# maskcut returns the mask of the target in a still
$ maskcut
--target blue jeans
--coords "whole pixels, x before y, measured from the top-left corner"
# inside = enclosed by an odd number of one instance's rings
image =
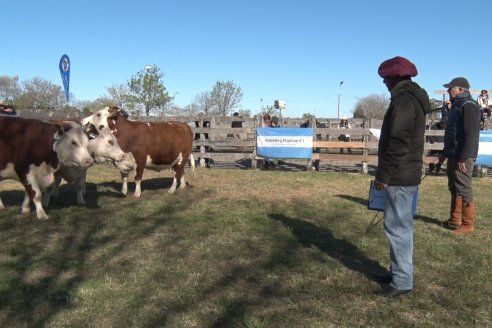
[[[390,244],[390,254],[392,281],[390,286],[402,290],[413,289],[413,220],[412,205],[414,194],[418,191],[418,186],[388,186],[386,189],[386,204],[384,212],[384,229]]]

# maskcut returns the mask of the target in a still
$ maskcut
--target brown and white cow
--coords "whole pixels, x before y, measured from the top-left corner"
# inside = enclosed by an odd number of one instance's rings
[[[90,124],[82,127],[89,139],[88,148],[89,154],[92,156],[96,163],[115,162],[119,162],[125,159],[126,156],[119,146],[115,137],[108,128],[96,129],[94,125]],[[86,189],[85,184],[88,167],[70,166],[66,166],[62,165],[60,169],[55,174],[55,180],[51,189],[44,194],[43,201],[43,206],[48,207],[51,196],[58,197],[60,183],[62,179],[75,185],[77,193],[77,204],[81,206],[85,205],[84,197]]]
[[[48,219],[41,203],[42,193],[54,180],[54,173],[59,169],[61,165],[87,167],[93,164],[93,160],[87,149],[89,139],[82,129],[71,124],[61,125],[36,120],[13,117],[0,117],[0,179],[13,179],[21,182],[26,190],[20,213],[30,213],[30,199],[34,202],[38,219]],[[0,210],[5,208],[0,198]]]
[[[125,160],[114,165],[120,170],[123,183],[121,192],[126,195],[128,190],[127,185],[129,172],[135,171],[135,197],[141,197],[141,182],[145,167],[156,171],[171,168],[176,172],[169,193],[174,193],[177,187],[183,189],[186,185],[184,174],[184,168],[187,161],[191,156],[192,170],[194,166],[194,161],[191,154],[194,135],[192,129],[184,122],[166,122],[152,123],[132,121],[128,119],[126,114],[117,107],[107,107],[82,120],[82,124],[93,123],[97,128],[107,127],[113,132],[122,150],[128,153]]]

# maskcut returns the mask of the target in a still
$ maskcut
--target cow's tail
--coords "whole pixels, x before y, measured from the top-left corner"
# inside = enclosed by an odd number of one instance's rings
[[[195,162],[194,158],[193,153],[190,153],[190,160],[191,170],[193,178],[196,178],[196,171]]]

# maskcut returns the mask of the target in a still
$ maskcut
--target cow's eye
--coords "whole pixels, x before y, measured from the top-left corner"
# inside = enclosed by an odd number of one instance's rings
[[[77,142],[76,141],[72,141],[72,145],[76,147],[77,147]]]
[[[102,115],[99,113],[95,116],[100,117]]]
[[[110,139],[109,143],[112,147],[114,144],[115,143],[111,140]]]

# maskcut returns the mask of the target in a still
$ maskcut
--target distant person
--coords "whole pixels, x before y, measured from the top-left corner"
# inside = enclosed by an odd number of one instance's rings
[[[274,116],[271,119],[270,123],[270,127],[276,128],[280,127],[279,122],[279,121],[278,117]]]
[[[0,104],[0,114],[7,115],[16,116],[17,114],[17,113],[14,106],[10,105],[8,105]]]
[[[267,114],[267,113],[263,115],[261,127],[270,127],[271,118],[269,114]]]
[[[426,121],[426,114],[431,112],[431,107],[428,95],[417,83],[413,82],[411,78],[417,75],[417,70],[414,64],[404,57],[394,57],[383,62],[378,69],[378,73],[382,78],[391,95],[389,107],[385,114],[381,130],[378,149],[378,165],[374,183],[377,190],[385,190],[384,229],[390,245],[390,273],[377,278],[380,283],[390,283],[376,293],[384,297],[393,297],[408,293],[413,290],[413,200],[421,181],[422,171]]]
[[[478,96],[477,100],[480,110],[480,116],[481,124],[480,129],[483,130],[487,130],[487,119],[490,118],[491,114],[492,102],[490,98],[489,99],[488,91],[486,90],[481,90],[481,94]]]
[[[351,129],[351,126],[346,116],[342,116],[342,118],[338,126],[339,129]],[[339,141],[348,142],[350,142],[350,134],[340,134],[338,138]],[[349,148],[347,148],[348,153],[351,154],[352,154],[352,150]],[[344,148],[340,148],[340,153],[343,154],[344,150]]]
[[[445,227],[453,230],[452,233],[458,235],[474,233],[475,209],[474,197],[472,187],[472,174],[473,168],[478,152],[478,146],[480,130],[480,111],[476,103],[472,100],[469,82],[464,77],[459,77],[444,85],[448,90],[452,104],[446,127],[444,139],[444,147],[439,159],[441,160],[448,159],[447,168],[448,185],[451,195],[451,199],[450,218],[444,222]]]

